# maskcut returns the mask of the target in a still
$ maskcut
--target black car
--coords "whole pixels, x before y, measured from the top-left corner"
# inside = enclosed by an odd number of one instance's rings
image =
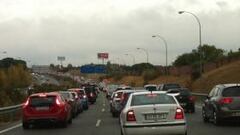
[[[176,89],[169,89],[167,92],[170,94],[174,94],[174,95],[182,107],[186,112],[193,113],[195,112],[195,99],[192,95],[189,89],[185,88],[180,88]]]
[[[86,86],[84,89],[88,98],[88,101],[92,104],[94,104],[96,102],[97,96],[97,90],[95,86],[93,86],[89,85],[90,86]]]
[[[204,102],[202,110],[202,115],[204,123],[205,122],[207,122],[211,120],[216,125],[218,125],[222,123],[222,121],[236,121],[240,122],[240,84],[224,84],[220,85],[217,85],[212,89],[207,98]]]

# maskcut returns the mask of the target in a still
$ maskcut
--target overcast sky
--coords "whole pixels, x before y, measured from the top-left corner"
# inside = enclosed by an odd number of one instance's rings
[[[154,34],[159,34],[167,40],[169,51],[169,60],[171,64],[179,54],[191,51],[199,45],[198,34],[198,25],[195,19],[189,14],[178,14],[179,9],[195,13],[201,21],[202,25],[202,37],[203,43],[212,44],[220,48],[227,50],[240,48],[240,0],[0,0],[0,51],[7,51],[7,54],[0,54],[0,59],[7,56],[16,58],[20,57],[31,62],[30,64],[49,64],[51,63],[58,64],[57,56],[66,56],[65,64],[71,63],[74,65],[80,65],[93,62],[97,63],[101,62],[97,58],[97,52],[108,52],[112,61],[121,63],[132,64],[132,58],[123,54],[128,53],[134,55],[137,63],[146,61],[146,56],[143,51],[135,49],[139,47],[147,49],[149,53],[149,61],[154,64],[165,64],[165,50],[163,42],[159,39],[150,37]]]

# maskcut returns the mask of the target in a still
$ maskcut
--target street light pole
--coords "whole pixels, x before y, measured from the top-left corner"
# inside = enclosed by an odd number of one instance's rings
[[[137,48],[138,50],[142,50],[146,53],[147,59],[147,63],[149,63],[149,54],[147,50],[143,48]]]
[[[203,69],[202,56],[203,58],[202,54],[203,56],[202,51],[202,28],[200,20],[197,16],[197,15],[194,14],[194,13],[186,11],[180,11],[177,13],[181,14],[186,13],[190,14],[197,20],[199,27],[199,47],[200,51],[199,49],[200,53],[200,74],[204,73],[203,72]]]
[[[132,57],[133,61],[133,66],[135,63],[135,56],[131,54],[126,54],[124,55]]]
[[[156,37],[160,38],[164,43],[166,52],[165,54],[166,54],[165,60],[166,58],[166,76],[168,73],[168,45],[166,40],[164,40],[166,39],[159,35],[154,35],[151,37],[155,38]]]

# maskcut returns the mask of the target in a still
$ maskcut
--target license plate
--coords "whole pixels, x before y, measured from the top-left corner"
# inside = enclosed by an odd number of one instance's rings
[[[145,115],[145,119],[148,120],[162,120],[167,118],[167,113],[163,113],[159,114],[149,114]]]
[[[49,107],[36,107],[36,110],[39,111],[45,111],[49,110]]]

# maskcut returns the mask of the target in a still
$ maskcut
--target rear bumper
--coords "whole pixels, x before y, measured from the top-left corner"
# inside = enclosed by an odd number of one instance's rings
[[[236,110],[238,111],[223,111],[223,110],[218,113],[218,114],[221,119],[232,121],[240,121],[240,111]]]
[[[186,123],[173,123],[169,124],[163,124],[145,125],[124,125],[122,129],[123,129],[123,131],[124,135],[145,135],[149,134],[154,135],[184,135],[187,131]]]

